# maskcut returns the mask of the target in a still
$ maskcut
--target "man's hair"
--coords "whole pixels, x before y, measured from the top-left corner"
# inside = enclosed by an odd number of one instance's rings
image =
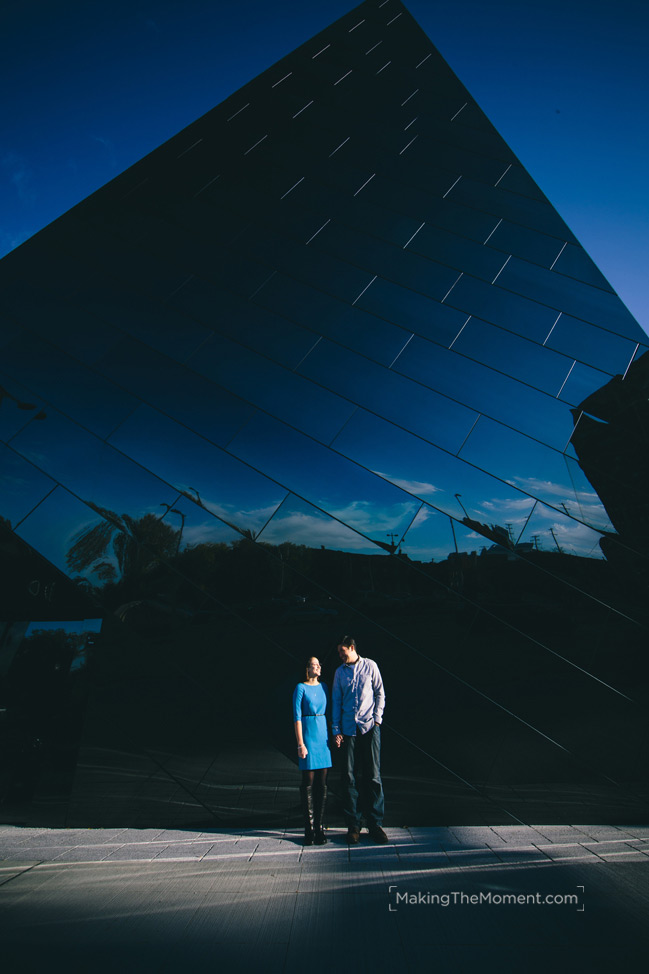
[[[340,640],[338,645],[341,645],[348,648],[356,649],[356,643],[355,639],[351,636],[345,634]]]

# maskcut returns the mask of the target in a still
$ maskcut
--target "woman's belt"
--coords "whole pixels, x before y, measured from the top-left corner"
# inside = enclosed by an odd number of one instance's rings
[[[305,714],[304,713],[303,718],[312,717],[323,717],[326,715],[324,714]]]

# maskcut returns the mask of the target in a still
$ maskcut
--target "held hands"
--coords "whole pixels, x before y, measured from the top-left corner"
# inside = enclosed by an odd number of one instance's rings
[[[305,745],[303,743],[302,745],[298,745],[297,751],[299,759],[300,758],[304,758],[308,755],[308,751]]]
[[[342,734],[336,734],[334,740],[335,738],[336,747],[339,748],[343,742],[344,739]]]

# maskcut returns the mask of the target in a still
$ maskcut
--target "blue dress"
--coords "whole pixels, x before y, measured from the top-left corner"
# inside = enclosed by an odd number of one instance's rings
[[[294,721],[301,721],[303,738],[308,753],[306,758],[299,758],[299,770],[314,770],[332,767],[331,755],[327,740],[328,734],[325,714],[328,700],[328,695],[324,684],[309,685],[300,682],[296,687],[293,696],[293,705]]]

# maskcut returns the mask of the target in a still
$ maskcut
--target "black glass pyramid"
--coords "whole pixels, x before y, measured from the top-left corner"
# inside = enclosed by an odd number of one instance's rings
[[[307,656],[317,654],[330,683],[340,634],[353,632],[361,652],[379,661],[387,691],[383,760],[387,823],[638,820],[644,814],[647,536],[647,337],[519,162],[399,0],[367,0],[1,261],[1,437],[3,616],[0,670],[1,793],[6,820],[69,825],[296,825],[298,799],[290,700]],[[335,774],[330,822],[337,822]]]

